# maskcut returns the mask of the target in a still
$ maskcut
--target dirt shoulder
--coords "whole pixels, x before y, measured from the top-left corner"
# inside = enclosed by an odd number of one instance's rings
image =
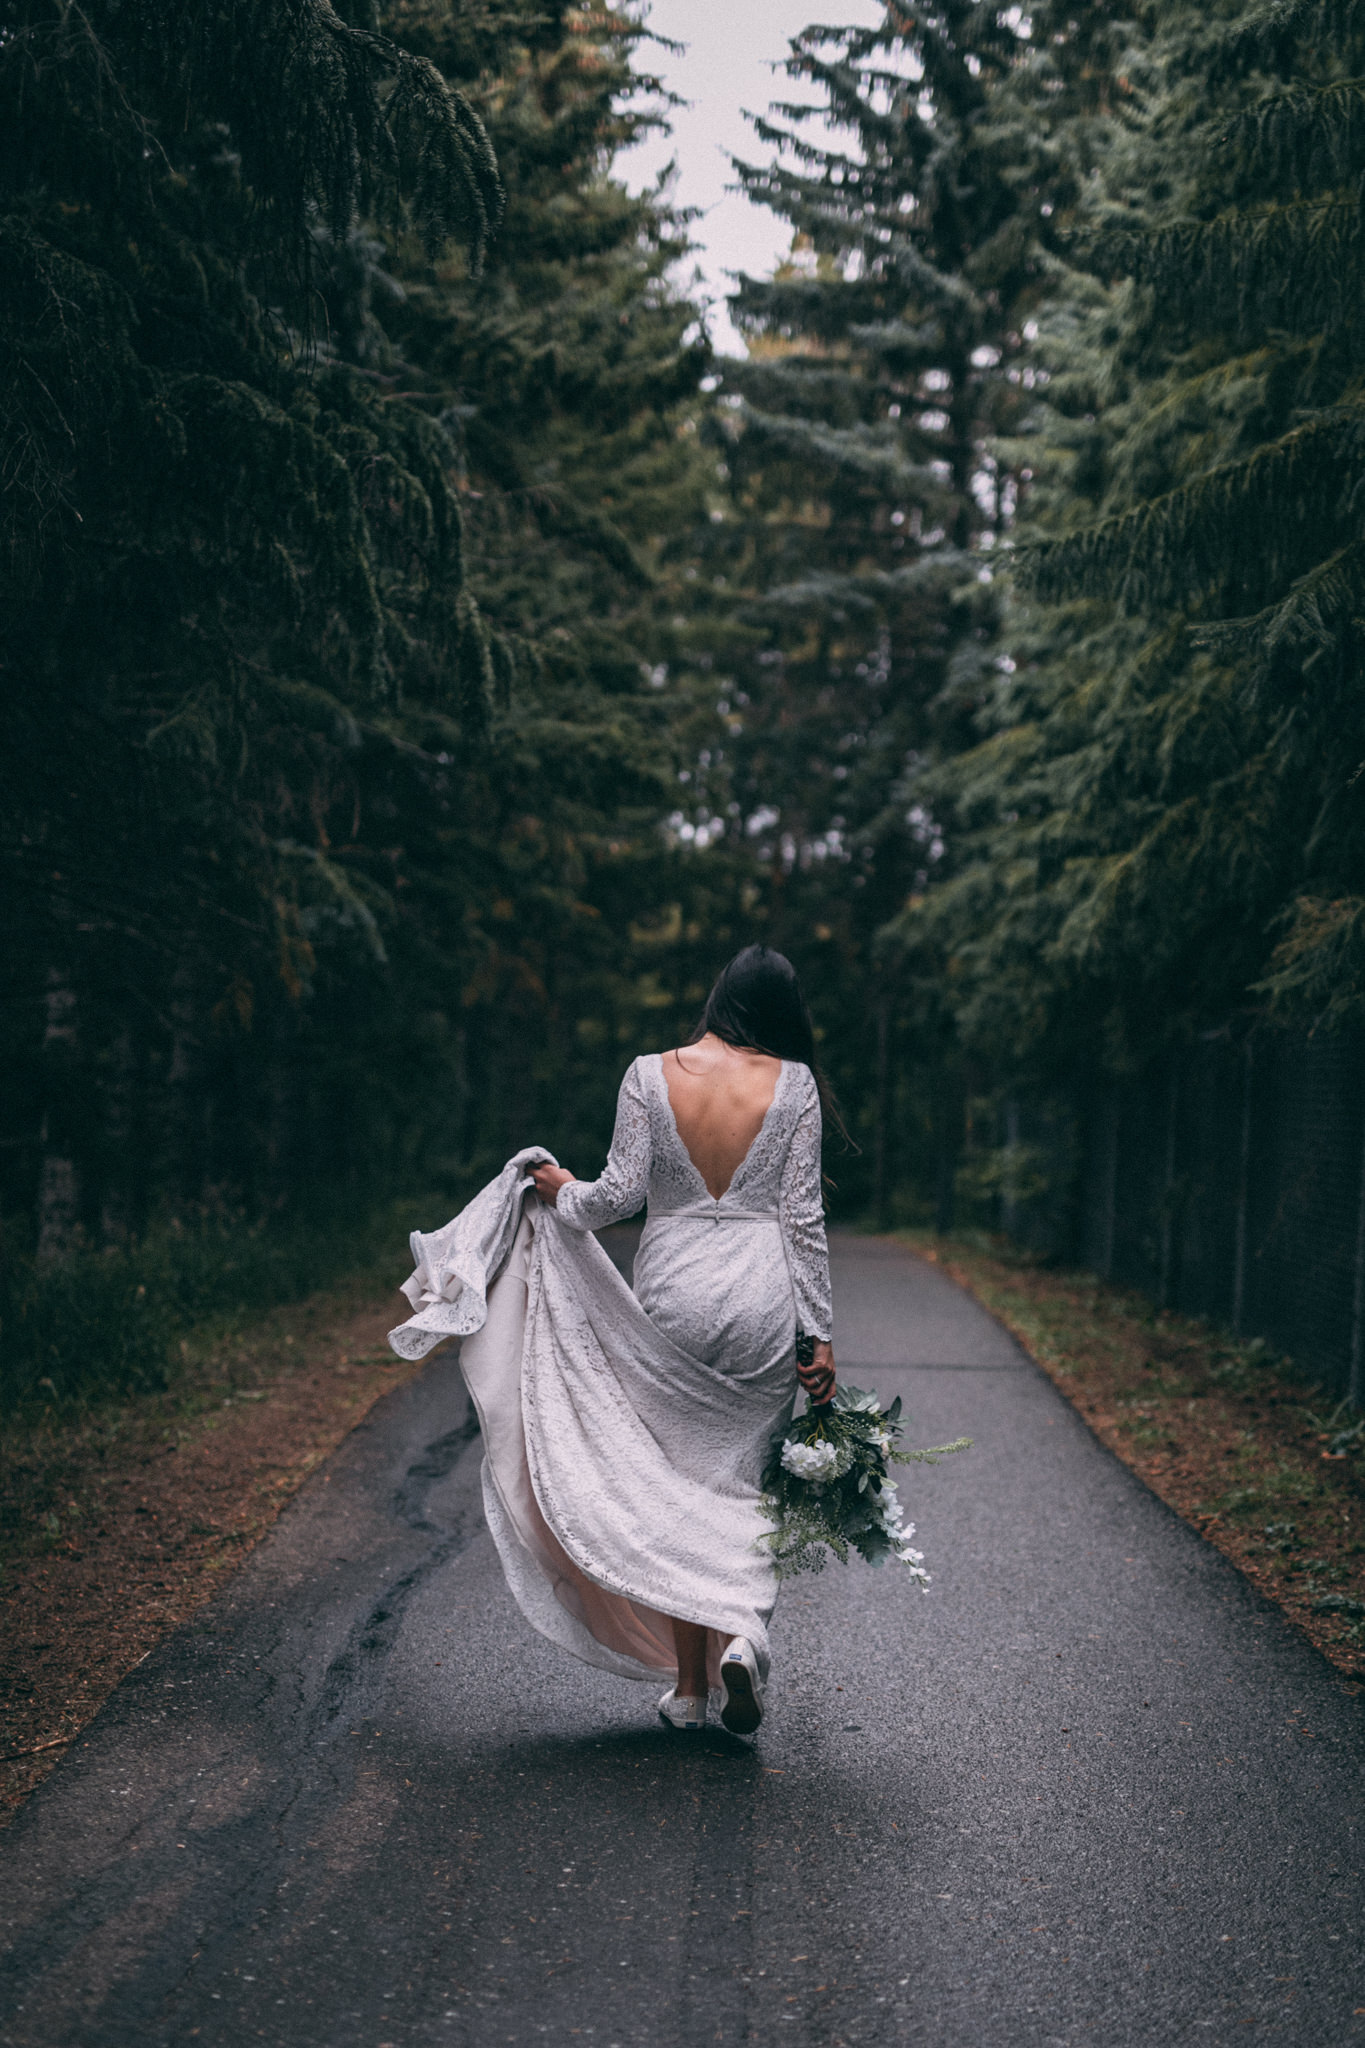
[[[213,1594],[268,1529],[297,1488],[384,1392],[419,1369],[391,1354],[383,1339],[403,1309],[396,1296],[358,1298],[353,1288],[276,1310],[250,1329],[204,1344],[167,1393],[91,1412],[78,1420],[51,1419],[3,1431],[0,1445],[0,1825],[35,1788],[126,1673]]]
[[[1365,1681],[1365,1422],[1258,1345],[1239,1345],[1201,1321],[1155,1310],[1143,1298],[1084,1274],[1029,1266],[1006,1249],[911,1232],[906,1241],[961,1283],[1010,1330],[1106,1445],[1161,1498],[1229,1558],[1344,1674]]]

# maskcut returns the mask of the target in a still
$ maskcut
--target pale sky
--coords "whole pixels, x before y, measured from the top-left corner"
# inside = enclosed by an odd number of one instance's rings
[[[645,188],[672,157],[678,162],[677,202],[706,209],[693,228],[705,294],[714,302],[711,333],[720,353],[744,355],[744,345],[728,319],[723,297],[731,287],[727,272],[767,275],[788,249],[791,229],[775,215],[725,188],[735,180],[728,153],[761,163],[770,152],[760,145],[743,111],[765,112],[773,99],[814,97],[772,67],[785,56],[790,39],[812,22],[871,26],[883,19],[881,0],[647,0],[642,14],[655,33],[688,45],[679,56],[646,42],[637,52],[636,67],[660,75],[688,104],[673,111],[671,136],[654,136],[616,160],[616,173],[633,191]]]

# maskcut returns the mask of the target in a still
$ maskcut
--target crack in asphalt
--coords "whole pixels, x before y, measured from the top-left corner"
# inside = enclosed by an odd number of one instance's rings
[[[283,1768],[272,1771],[253,1810],[189,1835],[184,1781],[174,1782],[140,1814],[121,1855],[75,1896],[29,1926],[7,1952],[0,1974],[5,2010],[17,2016],[23,2011],[25,1990],[38,1978],[47,1979],[79,1945],[122,1914],[131,1899],[185,1883],[185,1854],[193,1854],[191,1886],[127,1976],[110,1986],[96,2009],[85,2015],[84,2040],[147,2043],[171,2039],[175,2010],[196,1980],[227,1972],[244,1927],[263,1917],[305,1835],[354,1794],[355,1761],[335,1746],[339,1724],[365,1719],[378,1697],[410,1601],[436,1571],[453,1561],[479,1531],[479,1518],[460,1508],[445,1525],[429,1516],[429,1495],[451,1473],[480,1432],[471,1405],[462,1424],[425,1444],[388,1500],[388,1515],[399,1527],[435,1538],[416,1561],[382,1586],[325,1670],[314,1701],[279,1715],[280,1680],[270,1663],[290,1638],[285,1616],[270,1623],[266,1642],[250,1650],[248,1674],[229,1650],[212,1658],[211,1684],[221,1688],[224,1675],[246,1680],[238,1712],[230,1715],[231,1730],[265,1717],[276,1726],[275,1755],[285,1752]],[[200,1625],[163,1646],[124,1682],[121,1701],[171,1683],[163,1668],[175,1656],[203,1658],[211,1626]],[[240,1755],[231,1743],[203,1775],[223,1778],[239,1767]],[[182,1832],[194,1846],[141,1850],[141,1840],[159,1844]],[[258,1607],[245,1616],[248,1626],[260,1627]],[[8,2033],[0,2040],[20,2042],[36,2037]]]
[[[479,1424],[471,1402],[463,1423],[427,1445],[420,1456],[408,1468],[401,1483],[392,1496],[391,1511],[395,1519],[416,1530],[427,1530],[438,1526],[426,1519],[425,1502],[432,1488],[450,1473],[470,1444],[479,1438]]]

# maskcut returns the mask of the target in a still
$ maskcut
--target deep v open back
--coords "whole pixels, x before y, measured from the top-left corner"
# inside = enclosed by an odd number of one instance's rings
[[[831,1335],[828,1260],[820,1192],[820,1105],[812,1074],[801,1063],[783,1061],[764,1120],[722,1197],[713,1197],[681,1139],[660,1054],[638,1058],[623,1080],[609,1165],[598,1182],[573,1182],[559,1192],[558,1213],[573,1227],[592,1230],[635,1213],[648,1200],[648,1219],[635,1263],[634,1290],[652,1320],[685,1350],[743,1379],[790,1361],[797,1328],[819,1338]]]
[[[673,1052],[674,1076],[671,1080],[666,1055],[661,1056],[662,1073],[678,1135],[713,1199],[720,1199],[761,1130],[781,1076],[782,1060],[774,1059],[764,1072],[770,1083],[760,1116],[754,1122],[752,1102],[744,1098],[734,1086],[739,1077],[732,1068],[708,1066],[700,1077],[686,1066],[680,1052]],[[728,1171],[708,1173],[702,1159],[710,1153],[713,1168],[717,1165],[716,1152],[731,1154]],[[735,1126],[752,1125],[747,1141],[735,1155],[733,1148]],[[707,1125],[707,1114],[727,1120],[731,1128],[722,1137]],[[680,1102],[677,1082],[687,1082]],[[712,1178],[723,1178],[724,1185],[716,1190]]]

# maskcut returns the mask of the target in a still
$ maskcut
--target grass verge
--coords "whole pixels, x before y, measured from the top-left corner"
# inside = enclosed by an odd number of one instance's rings
[[[1241,1345],[1203,1321],[1155,1309],[1145,1298],[1083,1273],[1036,1266],[1002,1240],[936,1237],[911,1231],[904,1239],[962,1284],[1010,1330],[1106,1445],[1162,1499],[1218,1548],[1348,1677],[1365,1681],[1365,1423],[1258,1341]]]

